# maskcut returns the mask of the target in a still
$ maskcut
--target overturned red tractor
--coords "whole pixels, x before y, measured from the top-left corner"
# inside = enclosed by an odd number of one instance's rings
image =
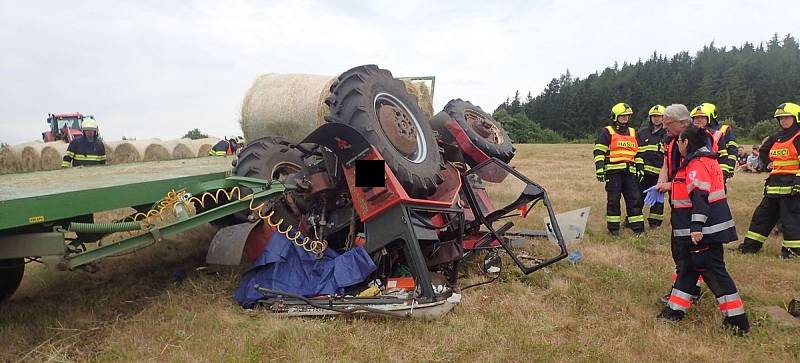
[[[495,279],[507,257],[527,275],[567,257],[567,249],[546,190],[508,165],[515,153],[510,139],[500,124],[480,108],[458,98],[449,102],[442,112],[429,119],[420,109],[417,95],[410,93],[405,82],[394,78],[390,72],[373,65],[355,67],[332,80],[304,78],[322,90],[313,92],[285,89],[286,82],[273,75],[256,81],[243,106],[243,130],[248,142],[239,155],[233,171],[236,176],[260,178],[291,187],[287,192],[264,208],[251,208],[218,222],[227,226],[218,231],[209,250],[209,262],[223,264],[255,263],[244,278],[236,299],[245,306],[264,306],[276,313],[298,315],[365,312],[385,315],[431,317],[446,313],[460,298],[460,292],[467,288],[458,281],[474,265],[483,279],[473,277],[472,286]],[[279,88],[296,95],[306,94],[308,99],[324,100],[324,119],[282,131],[280,116],[260,99]],[[517,230],[513,219],[524,219],[531,213],[544,220],[542,230]],[[303,127],[314,129],[299,141],[292,133]],[[301,251],[292,257],[274,249]],[[307,113],[312,117],[321,113],[315,108]]]

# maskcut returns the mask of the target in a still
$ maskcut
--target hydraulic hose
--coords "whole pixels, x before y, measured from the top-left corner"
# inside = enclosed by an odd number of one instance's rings
[[[78,233],[92,233],[101,234],[121,232],[142,230],[142,225],[138,222],[105,223],[83,223],[71,222],[67,230]]]

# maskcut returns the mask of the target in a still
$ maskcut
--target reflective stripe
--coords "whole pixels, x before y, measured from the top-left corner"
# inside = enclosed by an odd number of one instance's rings
[[[746,239],[747,238],[763,243],[766,241],[767,237],[758,233],[752,231],[748,231],[746,235]]]
[[[726,198],[726,195],[724,189],[722,190],[709,193],[708,199],[710,203],[713,202]]]
[[[602,174],[604,173],[604,169],[602,168],[598,168],[600,169],[596,169],[596,174]]]
[[[783,243],[783,247],[790,248],[800,248],[800,240],[784,240]]]
[[[634,159],[637,164],[644,164],[644,162],[643,158],[639,157],[638,157]]]
[[[729,165],[725,164],[720,164],[720,168],[724,171],[733,171],[733,167]]]
[[[647,145],[643,146],[639,146],[639,151],[642,152],[650,151],[657,152],[658,150],[658,145]]]
[[[74,157],[75,155],[75,153],[71,151],[68,151],[67,150],[66,155],[70,157]]]
[[[730,220],[725,222],[714,225],[707,227],[703,227],[701,232],[705,235],[720,232],[735,226],[734,220]],[[692,230],[688,229],[673,229],[673,236],[678,237],[685,237],[690,236]]]
[[[614,223],[620,223],[622,220],[621,216],[607,216],[607,222]]]
[[[717,298],[717,303],[718,301],[720,311],[722,312],[725,317],[730,317],[745,314],[743,302],[740,297],[738,293],[733,293],[735,294],[725,295]]]
[[[707,221],[708,217],[707,215],[701,214],[692,214],[691,219],[692,222],[697,222],[704,223]]]
[[[645,171],[648,172],[656,174],[659,174],[661,170],[661,168],[649,165],[645,165],[644,168]]]
[[[786,195],[791,194],[792,186],[767,186],[766,189],[766,194],[771,195]]]
[[[738,158],[736,155],[729,155],[728,158],[735,161],[739,159]]]
[[[628,165],[623,163],[623,164],[616,163],[614,164],[609,164],[605,165],[605,170],[622,170],[627,168],[629,166]]]
[[[692,206],[691,201],[688,199],[683,199],[677,200],[679,199],[673,199],[672,202],[672,206],[680,208],[683,207],[683,208],[690,207]]]
[[[698,188],[705,191],[710,191],[711,189],[711,183],[706,182],[698,179],[693,179],[690,183],[686,184],[689,191],[691,191],[696,188]]]
[[[727,151],[728,150],[722,150],[718,152],[718,156],[721,157],[727,157],[729,155]]]
[[[674,288],[673,288],[669,298],[668,305],[671,309],[675,310],[684,311],[684,312],[688,310],[692,303],[692,299],[694,296]]]
[[[595,144],[594,150],[598,150],[600,151],[607,152],[610,150],[609,147],[603,144]]]
[[[61,165],[62,168],[67,168],[71,167],[71,163],[66,161],[63,161]]]
[[[662,220],[662,222],[664,218],[663,214],[653,213],[651,212],[648,217],[649,219],[656,220]]]
[[[602,161],[606,158],[605,157],[604,155],[598,155],[594,157],[594,161],[597,162]]]
[[[627,219],[629,223],[645,222],[644,221],[644,216],[642,215],[638,215],[634,216],[629,216]]]
[[[210,150],[209,153],[210,156],[226,156],[226,151],[218,151]]]
[[[791,160],[789,161],[774,161],[772,162],[773,166],[796,166],[800,165],[800,160]]]
[[[75,154],[73,158],[76,160],[85,161],[97,161],[106,160],[106,156],[104,155],[91,155]]]
[[[737,147],[737,149],[739,145],[736,141],[730,140],[732,141],[727,142],[726,146],[729,147]]]

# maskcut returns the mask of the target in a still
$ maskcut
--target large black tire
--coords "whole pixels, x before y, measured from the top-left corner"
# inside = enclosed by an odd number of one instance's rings
[[[301,152],[289,147],[290,143],[281,137],[263,137],[250,142],[239,152],[233,171],[233,175],[237,176],[258,178],[268,180],[277,180],[285,183],[290,176],[298,172],[303,172],[305,168]],[[250,211],[244,210],[212,221],[211,224],[219,228],[246,222]],[[210,203],[208,197],[204,206],[195,206],[199,212],[230,202],[222,194],[218,204]],[[240,190],[242,197],[252,192],[247,187]]]
[[[264,137],[250,142],[240,151],[236,165],[233,170],[233,174],[237,176],[248,177],[253,177],[271,180],[278,180],[285,183],[287,179],[293,173],[301,172],[305,169],[302,153],[296,149],[291,148],[288,141],[279,137]]]
[[[330,108],[330,112],[326,117],[326,121],[347,124],[361,133],[371,145],[377,148],[408,194],[413,197],[423,198],[432,195],[442,180],[441,171],[444,167],[434,133],[426,117],[418,106],[416,98],[407,91],[403,82],[394,78],[388,70],[381,69],[374,65],[364,65],[349,70],[340,75],[331,87],[331,95],[325,101]]]
[[[20,258],[13,259],[8,259],[0,260],[0,303],[11,297],[20,285],[24,272],[25,266],[24,259]]]
[[[463,128],[472,143],[490,157],[495,157],[507,163],[513,158],[515,151],[510,138],[500,123],[496,121],[493,117],[485,112],[478,106],[473,105],[471,102],[458,99],[452,99],[444,108],[443,112],[445,112]]]

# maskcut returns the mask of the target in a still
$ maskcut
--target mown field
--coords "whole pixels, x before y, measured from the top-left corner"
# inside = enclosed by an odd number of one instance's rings
[[[654,319],[661,307],[658,298],[668,291],[673,264],[669,254],[668,228],[662,227],[636,239],[629,231],[614,239],[605,233],[603,184],[595,182],[590,145],[521,145],[512,164],[546,188],[559,212],[587,206],[593,208],[586,238],[571,248],[580,249],[584,259],[574,266],[564,262],[525,277],[509,267],[498,282],[466,291],[461,305],[444,318],[432,322],[362,318],[275,318],[262,311],[245,312],[230,299],[237,282],[237,270],[197,271],[204,263],[205,247],[214,230],[204,228],[131,255],[104,260],[99,273],[49,273],[37,266],[29,267],[19,293],[0,309],[0,359],[12,361],[249,361],[634,361],[800,361],[800,329],[783,327],[755,308],[784,304],[793,295],[800,296],[800,261],[778,260],[779,243],[771,236],[765,251],[755,256],[744,256],[732,251],[726,254],[727,264],[744,298],[754,328],[748,338],[734,337],[723,330],[715,301],[707,295],[681,323],[671,324]],[[730,198],[740,235],[745,234],[752,211],[760,199],[763,175],[738,175],[730,182]],[[533,216],[521,226],[538,224]]]

